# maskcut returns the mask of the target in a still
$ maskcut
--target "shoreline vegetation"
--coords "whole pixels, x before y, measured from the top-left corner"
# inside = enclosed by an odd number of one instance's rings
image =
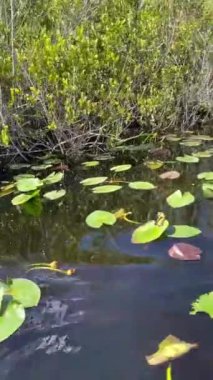
[[[204,125],[211,125],[213,100],[212,87],[213,76],[212,29],[213,6],[210,0],[101,0],[36,0],[2,0],[0,6],[0,160],[12,157],[30,159],[35,155],[48,152],[61,154],[68,157],[79,157],[85,152],[102,152],[130,143],[141,144],[158,140],[168,133],[183,133],[187,131],[198,132]]]

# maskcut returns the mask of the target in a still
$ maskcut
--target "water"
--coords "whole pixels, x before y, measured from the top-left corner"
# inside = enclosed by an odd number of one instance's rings
[[[0,245],[1,259],[0,278],[26,276],[26,267],[29,262],[59,260],[64,269],[73,265],[77,270],[76,277],[63,277],[50,272],[28,272],[27,277],[36,281],[42,287],[42,299],[38,308],[27,311],[27,319],[20,331],[0,345],[0,380],[45,380],[49,377],[54,380],[71,378],[75,380],[158,380],[165,379],[165,366],[149,367],[146,362],[145,356],[154,352],[162,339],[171,334],[190,342],[198,342],[200,347],[174,362],[174,380],[202,379],[213,380],[213,362],[212,358],[213,338],[213,323],[207,315],[189,316],[190,305],[200,294],[213,290],[213,257],[212,253],[213,239],[213,201],[203,199],[196,173],[211,170],[213,166],[213,159],[202,159],[199,164],[186,165],[175,163],[153,172],[146,168],[140,159],[135,160],[131,159],[133,170],[115,175],[124,180],[149,180],[158,185],[158,189],[154,191],[136,191],[129,189],[125,184],[122,190],[113,194],[94,195],[89,188],[85,188],[79,184],[79,180],[92,176],[107,174],[114,161],[102,162],[99,167],[85,170],[80,166],[73,169],[65,176],[65,185],[68,193],[62,203],[46,202],[41,210],[39,205],[34,209],[13,207],[10,202],[10,197],[0,198],[0,218],[1,232]],[[203,256],[200,262],[184,262],[172,260],[167,253],[174,241],[169,239],[143,245],[133,245],[130,240],[134,226],[120,221],[113,227],[94,230],[87,227],[84,221],[89,212],[99,208],[113,211],[122,208],[133,212],[132,219],[142,221],[156,217],[157,210],[165,212],[171,224],[189,224],[199,227],[203,232],[201,236],[187,240],[203,249]],[[194,204],[178,210],[169,208],[165,202],[166,196],[178,188],[194,192],[197,198]],[[157,176],[166,169],[174,168],[182,172],[181,178],[174,181],[162,181]]]

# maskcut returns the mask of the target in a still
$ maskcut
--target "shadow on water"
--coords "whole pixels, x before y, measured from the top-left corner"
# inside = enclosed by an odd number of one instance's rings
[[[34,280],[42,287],[42,299],[37,309],[27,311],[27,319],[23,327],[13,337],[0,345],[0,380],[45,380],[49,377],[54,380],[71,378],[77,380],[165,380],[165,367],[152,368],[148,366],[145,360],[146,355],[155,351],[158,343],[170,333],[187,341],[198,342],[201,348],[174,362],[174,380],[202,379],[213,380],[213,362],[212,358],[213,338],[212,321],[206,316],[199,314],[195,317],[189,316],[190,304],[201,294],[212,290],[213,286],[213,201],[202,199],[196,176],[198,172],[211,170],[213,160],[202,160],[197,165],[168,164],[168,168],[178,169],[183,173],[179,180],[166,182],[159,179],[159,171],[150,171],[139,162],[129,171],[115,176],[127,181],[149,180],[158,185],[156,190],[149,192],[131,190],[125,185],[121,191],[113,194],[94,195],[91,190],[80,185],[79,181],[87,177],[109,173],[110,162],[102,164],[98,167],[85,170],[79,167],[65,177],[67,197],[61,202],[32,205],[30,209],[13,207],[10,202],[10,198],[2,198],[0,202],[0,212],[1,234],[0,243],[1,261],[0,278],[26,276],[25,268],[29,262],[59,260],[64,267],[74,265],[77,269],[77,275],[73,277],[62,277],[52,273],[32,272],[26,275]],[[201,262],[188,262],[176,261],[169,258],[167,252],[173,243],[173,239],[163,239],[156,242],[143,245],[131,245],[131,236],[134,226],[121,221],[112,227],[105,227],[99,230],[92,230],[85,225],[85,217],[96,208],[114,211],[121,208],[133,212],[133,219],[142,222],[154,217],[159,210],[165,212],[171,224],[187,224],[199,227],[203,232],[201,236],[186,241],[198,245],[204,252]],[[198,195],[195,203],[182,209],[176,210],[169,208],[165,202],[165,197],[177,188],[190,191]]]

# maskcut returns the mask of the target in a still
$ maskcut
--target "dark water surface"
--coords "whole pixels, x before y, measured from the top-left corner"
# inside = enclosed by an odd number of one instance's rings
[[[173,380],[213,380],[213,322],[207,315],[189,316],[190,304],[201,294],[213,290],[213,201],[203,199],[199,182],[196,178],[198,172],[213,170],[213,159],[203,159],[197,164],[186,165],[178,163],[168,164],[163,168],[152,172],[140,162],[131,161],[133,168],[128,172],[120,173],[115,176],[125,180],[149,180],[158,185],[155,191],[136,191],[129,189],[126,184],[120,191],[113,194],[93,194],[90,188],[81,186],[78,182],[85,178],[104,174],[108,175],[112,161],[104,162],[98,167],[85,170],[80,167],[75,168],[65,176],[66,196],[61,202],[45,202],[42,207],[37,204],[37,208],[16,208],[12,206],[10,197],[0,198],[0,247],[1,263],[0,278],[25,276],[36,281],[42,287],[42,299],[39,306],[33,310],[28,310],[26,323],[15,335],[0,345],[0,380],[46,380],[50,378],[54,380],[165,380],[165,367],[148,367],[145,356],[155,351],[159,342],[168,335],[172,334],[189,342],[198,342],[200,347],[174,363],[174,373]],[[86,226],[84,221],[87,214],[96,209],[114,211],[121,208],[133,212],[132,219],[142,221],[154,218],[159,210],[165,212],[171,224],[187,224],[197,226],[203,231],[201,236],[184,241],[196,244],[204,251],[201,262],[185,262],[172,260],[166,253],[175,240],[167,239],[139,246],[131,244],[131,236],[134,226],[120,221],[113,227],[93,230]],[[65,277],[49,272],[32,272],[25,275],[28,262],[50,261],[54,259],[58,260],[66,268],[72,265],[78,270],[75,277]],[[171,209],[166,205],[165,198],[178,188],[190,191],[196,195],[196,203],[180,209]],[[158,178],[159,173],[172,168],[182,171],[181,179],[173,181],[163,181]]]

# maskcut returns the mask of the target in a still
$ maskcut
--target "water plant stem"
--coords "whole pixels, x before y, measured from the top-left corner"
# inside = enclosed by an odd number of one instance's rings
[[[172,380],[172,367],[171,363],[170,363],[166,370],[166,380]]]

